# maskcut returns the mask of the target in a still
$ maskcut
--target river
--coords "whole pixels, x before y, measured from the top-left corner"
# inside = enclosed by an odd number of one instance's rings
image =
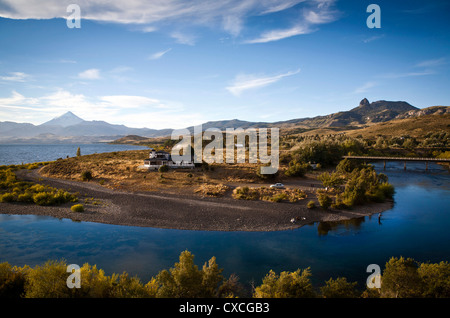
[[[272,232],[234,232],[177,230],[109,225],[30,215],[0,215],[0,262],[7,261],[11,264],[20,266],[41,264],[50,259],[65,259],[68,264],[96,264],[108,274],[126,272],[140,277],[145,283],[163,269],[172,268],[181,252],[187,249],[195,255],[195,263],[200,266],[214,255],[220,268],[224,268],[224,276],[234,273],[240,277],[240,281],[248,286],[252,282],[259,286],[262,279],[271,269],[277,272],[310,267],[313,275],[312,280],[315,285],[321,285],[331,277],[343,276],[359,283],[358,287],[363,288],[367,277],[366,269],[369,264],[378,264],[382,269],[391,256],[411,257],[419,261],[449,261],[450,249],[450,176],[447,170],[436,164],[429,164],[427,172],[423,163],[408,163],[407,170],[403,171],[403,163],[391,162],[384,172],[382,164],[374,164],[377,171],[386,173],[396,190],[394,208],[383,213],[380,222],[377,215],[341,222],[316,223],[293,230]]]

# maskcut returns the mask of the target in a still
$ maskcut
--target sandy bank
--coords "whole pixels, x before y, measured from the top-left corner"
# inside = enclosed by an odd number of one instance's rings
[[[249,201],[237,200],[227,197],[215,198],[203,197],[174,192],[127,192],[108,189],[94,183],[64,180],[43,177],[39,175],[37,170],[24,170],[16,172],[19,178],[79,193],[80,202],[85,206],[85,212],[77,213],[70,210],[71,203],[61,206],[42,206],[14,203],[0,203],[0,214],[21,214],[44,215],[82,221],[121,225],[192,230],[239,231],[273,231],[293,229],[308,224],[321,221],[337,221],[366,216],[388,210],[393,206],[393,202],[389,202],[365,205],[349,210],[325,210],[320,208],[310,209],[306,207],[308,199],[295,203],[278,203],[262,201]],[[293,218],[296,222],[292,223]]]

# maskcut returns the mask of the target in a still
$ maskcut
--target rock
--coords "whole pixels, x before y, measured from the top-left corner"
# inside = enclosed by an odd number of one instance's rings
[[[370,104],[367,98],[365,98],[362,100],[361,101],[359,105],[360,107],[365,106],[369,106]]]

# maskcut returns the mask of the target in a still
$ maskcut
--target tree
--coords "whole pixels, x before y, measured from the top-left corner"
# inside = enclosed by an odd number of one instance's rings
[[[24,271],[19,268],[13,267],[8,263],[0,263],[0,298],[20,298],[24,292],[25,278]]]
[[[358,282],[348,282],[345,277],[339,277],[336,279],[331,278],[326,282],[326,285],[320,288],[322,296],[325,298],[355,298],[359,296],[359,293],[356,288]]]
[[[156,278],[157,281],[160,286],[157,293],[157,297],[179,298],[212,297],[217,293],[218,285],[223,279],[221,274],[222,270],[218,268],[214,256],[209,260],[208,265],[205,264],[201,271],[194,263],[194,255],[186,250],[181,253],[179,257],[179,262],[174,264],[176,265],[169,270],[164,270],[159,273]]]
[[[28,272],[25,287],[25,298],[68,298],[71,294],[71,289],[67,288],[66,282],[68,275],[66,271],[67,267],[66,262],[62,260],[60,261],[49,261],[41,266],[37,266]]]
[[[328,173],[329,172],[325,172],[318,176],[318,181],[319,179],[322,183],[324,187],[329,187],[336,188],[343,184],[345,180],[338,172]]]
[[[411,258],[404,258],[402,257],[398,258],[392,257],[386,264],[381,281],[381,292],[383,297],[398,298],[402,298],[421,297],[422,283],[419,275],[417,263]]]
[[[418,274],[422,281],[423,285],[422,297],[445,298],[450,298],[450,264],[447,262],[442,261],[442,262],[433,264],[427,263],[421,263],[418,269]]]
[[[278,275],[272,270],[265,276],[261,285],[255,288],[253,297],[258,298],[310,298],[316,296],[310,281],[311,272],[309,267],[303,270],[299,269],[294,272],[290,272],[286,271],[282,272]]]
[[[81,151],[79,146],[77,149],[76,155],[77,157],[81,156]]]

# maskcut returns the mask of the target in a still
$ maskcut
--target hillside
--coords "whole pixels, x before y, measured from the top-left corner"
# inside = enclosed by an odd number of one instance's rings
[[[450,113],[447,113],[443,115],[439,114],[422,115],[417,117],[398,119],[387,122],[379,123],[362,129],[346,131],[346,134],[353,137],[360,135],[368,139],[373,139],[380,135],[388,137],[401,136],[409,135],[410,137],[423,138],[428,133],[432,132],[445,131],[450,132]]]

